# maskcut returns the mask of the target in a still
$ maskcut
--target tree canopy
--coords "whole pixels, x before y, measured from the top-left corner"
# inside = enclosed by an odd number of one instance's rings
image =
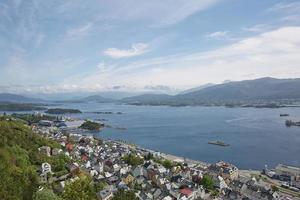
[[[66,200],[95,200],[96,198],[96,194],[93,183],[90,177],[86,176],[81,176],[81,177],[73,182],[66,184],[63,195],[63,199]]]
[[[111,199],[114,200],[136,200],[138,199],[133,191],[118,190],[114,195],[115,196]]]
[[[62,200],[62,198],[58,197],[52,190],[46,189],[42,189],[44,190],[38,191],[36,192],[33,197],[33,200]]]

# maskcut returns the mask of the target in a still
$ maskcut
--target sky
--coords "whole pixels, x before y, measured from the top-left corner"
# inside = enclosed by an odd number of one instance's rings
[[[0,92],[23,93],[40,93],[118,91],[153,91],[170,93],[210,83],[221,83],[228,80],[235,81],[264,77],[287,78],[300,78],[300,0],[158,0],[91,0],[87,1],[73,0],[0,0]]]

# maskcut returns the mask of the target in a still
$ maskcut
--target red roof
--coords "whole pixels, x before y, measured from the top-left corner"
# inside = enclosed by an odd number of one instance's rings
[[[73,144],[69,143],[66,145],[66,149],[69,151],[72,151],[73,147]]]
[[[87,161],[88,160],[88,156],[87,155],[83,155],[82,158],[82,160]]]
[[[180,193],[186,196],[190,196],[192,194],[192,190],[188,188],[183,188],[185,189],[180,189]]]

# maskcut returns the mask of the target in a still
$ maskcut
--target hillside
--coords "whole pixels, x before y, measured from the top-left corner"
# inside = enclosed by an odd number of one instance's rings
[[[38,148],[45,145],[52,147],[61,147],[58,143],[52,141],[44,138],[32,132],[27,126],[20,122],[12,121],[6,121],[4,117],[0,117],[0,175],[1,179],[0,184],[0,199],[18,199],[31,200],[33,195],[37,191],[39,184],[39,176],[37,171],[43,162],[47,162],[51,164],[54,171],[57,172],[66,170],[65,165],[67,164],[68,158],[62,155],[57,157],[49,157],[38,152]]]
[[[123,99],[123,102],[131,104],[158,105],[170,105],[174,106],[187,105],[224,105],[230,103],[234,103],[238,104],[245,103],[266,103],[276,101],[289,101],[300,100],[300,79],[282,79],[268,78],[269,77],[252,80],[249,80],[225,83],[202,88],[198,90],[181,94],[173,96],[165,95],[147,95],[137,96],[129,98]]]
[[[192,100],[202,100],[206,101],[209,100],[216,101],[223,100],[221,101],[242,100],[271,100],[294,99],[300,99],[300,79],[286,79],[264,78],[259,79],[242,81],[221,84],[209,87],[196,91],[182,95],[177,95],[176,97],[181,99]]]
[[[33,103],[44,102],[44,100],[40,99],[26,97],[21,95],[12,94],[8,93],[0,93],[0,102],[5,102],[22,103]]]

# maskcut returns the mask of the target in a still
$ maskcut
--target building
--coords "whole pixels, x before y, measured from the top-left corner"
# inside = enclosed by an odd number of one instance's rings
[[[105,189],[97,193],[97,199],[100,200],[108,200],[112,199],[113,195],[113,194],[110,189]]]
[[[236,180],[234,179],[238,178],[238,168],[235,166],[229,163],[223,162],[224,161],[219,161],[219,162],[210,166],[209,167],[209,171],[212,172],[213,175],[219,175],[225,179]]]
[[[282,165],[284,164],[279,164],[275,169],[276,175],[278,175],[280,177],[285,177],[291,180],[292,181],[300,181],[300,168],[292,166]]]
[[[52,121],[44,120],[40,120],[39,123],[40,126],[51,127],[52,125]]]
[[[51,150],[51,148],[47,146],[43,146],[39,148],[38,149],[40,153],[45,155],[50,156]]]

